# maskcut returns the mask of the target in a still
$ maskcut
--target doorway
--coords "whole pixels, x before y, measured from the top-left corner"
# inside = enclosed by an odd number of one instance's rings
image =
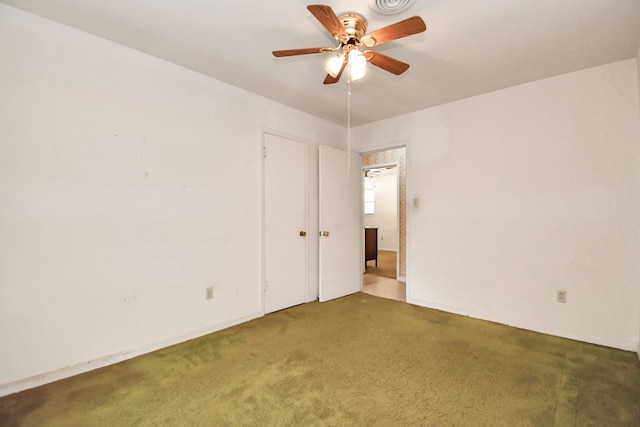
[[[362,154],[363,174],[363,223],[365,227],[365,261],[363,275],[363,291],[374,295],[397,300],[406,301],[406,146]]]

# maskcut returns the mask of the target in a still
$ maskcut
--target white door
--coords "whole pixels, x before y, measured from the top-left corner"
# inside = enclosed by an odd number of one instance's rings
[[[361,195],[362,181],[360,156],[355,152],[350,155],[350,167],[348,167],[348,155],[346,151],[326,146],[319,146],[319,217],[320,233],[319,298],[321,302],[360,292],[362,281],[362,232]]]
[[[264,287],[264,296],[265,314],[306,302],[307,286],[307,250],[306,176],[307,150],[306,143],[276,135],[265,133],[264,138]]]

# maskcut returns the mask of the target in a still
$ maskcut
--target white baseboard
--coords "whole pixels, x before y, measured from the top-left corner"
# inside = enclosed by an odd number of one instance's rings
[[[636,342],[630,342],[612,339],[556,328],[525,322],[518,320],[493,317],[480,313],[443,305],[419,299],[413,298],[407,295],[407,301],[408,303],[451,313],[502,324],[545,334],[608,347],[629,351],[637,351],[640,358],[640,343]]]
[[[406,283],[406,277],[404,276],[398,276],[396,280],[400,282]]]
[[[56,370],[0,385],[0,397],[28,389],[104,367],[151,352],[212,333],[263,316],[263,313],[255,313],[239,319],[214,325],[164,340],[129,350],[117,353],[92,360]]]

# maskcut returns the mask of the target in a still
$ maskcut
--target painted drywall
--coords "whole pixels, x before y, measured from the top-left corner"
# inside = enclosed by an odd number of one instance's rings
[[[631,59],[527,84],[359,127],[353,130],[354,146],[363,152],[408,141],[408,200],[419,198],[419,208],[409,208],[408,241],[408,302],[623,349],[636,350],[639,334],[640,296],[639,257],[640,131],[637,62]],[[556,290],[567,290],[567,303],[556,302]]]
[[[397,251],[398,247],[398,199],[397,195],[398,191],[397,174],[394,168],[393,172],[388,172],[373,179],[375,187],[375,209],[373,215],[365,215],[364,219],[366,227],[374,227],[378,228],[378,250]]]
[[[0,383],[0,395],[166,345],[260,315],[261,311],[260,219],[261,163],[261,134],[267,128],[308,140],[309,146],[309,300],[317,298],[317,252],[318,144],[343,145],[344,128],[141,53],[0,4],[0,207]],[[205,300],[205,287],[213,286],[213,300]]]

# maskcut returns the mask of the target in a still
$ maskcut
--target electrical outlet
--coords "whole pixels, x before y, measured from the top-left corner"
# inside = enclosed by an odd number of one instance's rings
[[[205,298],[208,299],[212,299],[213,297],[213,287],[207,287],[206,289],[206,293]]]
[[[562,303],[566,303],[567,298],[567,294],[566,290],[557,290],[557,302]]]

